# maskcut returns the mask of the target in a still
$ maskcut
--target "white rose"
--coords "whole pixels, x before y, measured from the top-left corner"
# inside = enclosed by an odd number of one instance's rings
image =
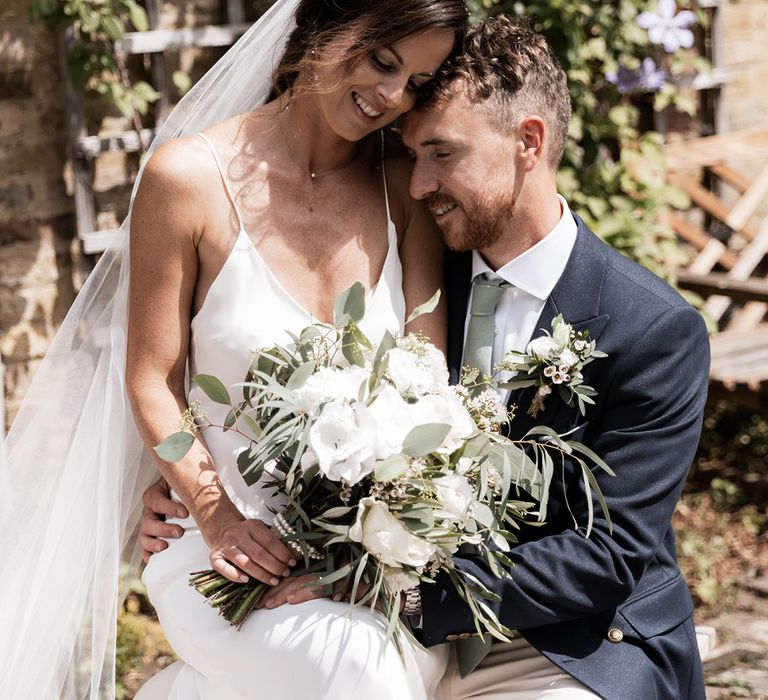
[[[388,587],[392,593],[396,593],[413,588],[419,584],[419,577],[408,573],[399,568],[392,567],[384,565],[383,570],[383,575]]]
[[[369,373],[361,367],[350,367],[342,370],[323,367],[309,377],[305,383],[298,389],[294,393],[293,403],[297,411],[305,411],[312,415],[317,415],[323,404],[336,400],[356,400],[361,386],[368,379]]]
[[[415,425],[410,407],[395,388],[390,385],[384,385],[369,407],[377,426],[376,452],[379,459],[384,459],[392,455],[402,452],[403,441],[407,434]]]
[[[569,368],[574,366],[578,361],[578,356],[569,349],[564,349],[560,354],[559,358],[561,363]]]
[[[437,392],[440,387],[448,383],[448,375],[444,357],[440,351],[430,345],[422,346],[422,352],[418,353],[399,348],[393,348],[386,353],[383,361],[387,375],[399,392],[406,396],[420,396],[425,394]]]
[[[419,567],[425,566],[437,551],[435,546],[411,533],[396,517],[391,514],[386,503],[379,501],[372,497],[365,497],[359,503],[356,521],[349,532],[350,539],[361,543],[365,549],[384,564],[393,567],[404,565]]]
[[[325,405],[310,429],[308,439],[309,447],[316,453],[321,472],[328,478],[334,481],[345,480],[353,485],[373,471],[376,453],[377,425],[367,406],[361,403],[350,404],[337,401]]]
[[[546,336],[541,336],[531,341],[528,345],[526,351],[527,354],[532,355],[540,359],[546,360],[549,359],[551,353],[556,353],[560,348],[553,338]]]
[[[465,477],[454,473],[435,479],[436,495],[442,509],[463,528],[470,515],[470,507],[475,498],[474,490]]]
[[[555,324],[555,328],[553,330],[553,339],[560,347],[564,347],[569,343],[571,330],[570,326],[560,320],[561,322]]]
[[[464,442],[476,429],[474,421],[459,398],[454,395],[427,395],[411,406],[411,409],[415,424],[443,423],[451,426],[450,431],[437,451],[442,454],[450,454],[460,447]]]

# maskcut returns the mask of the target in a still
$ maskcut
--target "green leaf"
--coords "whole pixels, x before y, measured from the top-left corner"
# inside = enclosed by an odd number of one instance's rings
[[[171,463],[177,462],[187,454],[195,441],[195,435],[189,432],[176,432],[171,435],[154,448],[158,456],[164,461]]]
[[[342,335],[342,353],[345,358],[351,365],[355,365],[360,367],[364,367],[365,361],[363,353],[353,331],[351,326],[347,326]]]
[[[451,430],[451,426],[447,424],[438,423],[415,426],[406,436],[403,443],[403,453],[411,457],[416,458],[424,456],[433,452],[441,445]]]
[[[396,454],[376,463],[374,469],[374,476],[377,481],[391,481],[403,475],[408,470],[408,463],[405,457],[401,454]]]
[[[146,11],[134,0],[126,0],[125,5],[128,8],[130,20],[136,31],[143,32],[148,30],[148,19]]]
[[[287,389],[292,390],[298,389],[304,385],[307,380],[314,372],[316,368],[316,362],[306,362],[298,367],[289,378],[285,385]]]
[[[150,84],[145,81],[138,81],[133,84],[132,88],[134,95],[144,102],[153,102],[160,98],[160,93],[155,90]]]
[[[441,290],[438,289],[432,297],[428,301],[421,305],[417,306],[409,316],[405,323],[407,325],[421,316],[433,312],[439,303],[441,295]]]
[[[210,399],[216,403],[229,406],[231,405],[231,401],[228,390],[220,380],[212,375],[201,374],[194,377],[193,381]]]
[[[192,79],[187,72],[180,70],[175,70],[172,75],[172,81],[178,91],[180,96],[182,96],[186,94],[192,86]]]
[[[356,322],[360,322],[364,316],[365,310],[365,291],[363,286],[360,282],[356,282],[355,284],[339,296],[334,306],[334,325],[339,326],[343,326],[350,320]]]

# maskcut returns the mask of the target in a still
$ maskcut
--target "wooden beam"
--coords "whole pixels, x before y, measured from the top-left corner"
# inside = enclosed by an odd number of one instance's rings
[[[92,136],[81,136],[77,141],[78,150],[79,154],[87,158],[94,158],[103,153],[116,152],[138,152],[141,148],[141,143],[150,143],[156,133],[156,129],[146,128],[141,131],[141,140],[135,131],[128,131],[106,137]]]
[[[734,230],[741,230],[754,213],[757,208],[763,203],[768,192],[768,165],[766,165],[752,182],[747,190],[731,209],[725,221],[726,224]]]
[[[724,164],[710,165],[708,169],[714,174],[736,190],[738,192],[742,194],[748,190],[751,184],[750,180],[729,166]]]
[[[737,258],[732,252],[728,251],[725,245],[698,227],[690,223],[674,212],[670,212],[662,216],[663,222],[671,228],[701,253],[691,265],[692,271],[700,273],[708,272],[718,263],[729,270],[736,264]]]
[[[115,50],[124,52],[128,54],[141,54],[161,52],[171,48],[200,47],[215,47],[230,46],[252,26],[246,22],[234,25],[210,26],[195,28],[167,29],[125,33],[123,39],[115,43]]]
[[[726,296],[735,301],[740,302],[759,301],[768,303],[768,281],[759,279],[736,280],[723,273],[710,273],[705,275],[692,273],[686,270],[681,270],[675,273],[679,286],[704,296],[715,294]]]
[[[720,221],[725,222],[728,218],[730,210],[717,196],[708,190],[695,180],[690,177],[675,173],[670,173],[668,176],[669,181],[684,190],[696,204],[711,214]],[[750,240],[754,239],[758,234],[757,228],[751,224],[746,224],[737,230]]]
[[[725,163],[746,162],[768,158],[768,130],[744,131],[732,132],[732,133],[670,143],[664,149],[667,167],[670,171],[689,170]]]

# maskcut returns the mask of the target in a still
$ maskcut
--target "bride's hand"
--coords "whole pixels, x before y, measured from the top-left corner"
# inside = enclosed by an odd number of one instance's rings
[[[268,584],[275,586],[284,578],[290,575],[290,567],[295,566],[297,562],[293,554],[264,522],[256,519],[232,519],[222,527],[212,539],[210,559],[212,568],[233,582],[246,582],[251,577]]]

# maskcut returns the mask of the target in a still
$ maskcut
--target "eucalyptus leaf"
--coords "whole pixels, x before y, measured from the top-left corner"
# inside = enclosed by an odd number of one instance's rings
[[[410,457],[417,458],[427,455],[437,450],[450,432],[451,426],[447,424],[437,423],[432,424],[425,424],[417,426],[410,431],[406,436],[403,442],[402,452]]]
[[[210,399],[216,403],[224,405],[231,406],[231,401],[229,393],[227,389],[219,379],[211,375],[201,374],[194,377],[193,381]]]
[[[377,462],[374,467],[374,476],[377,481],[391,481],[403,475],[407,470],[409,465],[407,459],[401,454],[396,454]]]
[[[195,440],[195,435],[189,432],[180,431],[171,435],[154,448],[156,453],[162,460],[170,463],[174,463],[180,460],[189,452]]]
[[[363,319],[365,312],[365,290],[361,282],[357,282],[340,295],[335,302],[333,316],[335,326],[345,326],[350,319],[357,324]]]
[[[438,289],[432,297],[426,302],[416,307],[406,320],[405,325],[407,325],[421,316],[432,312],[438,306],[441,296],[441,290]]]

